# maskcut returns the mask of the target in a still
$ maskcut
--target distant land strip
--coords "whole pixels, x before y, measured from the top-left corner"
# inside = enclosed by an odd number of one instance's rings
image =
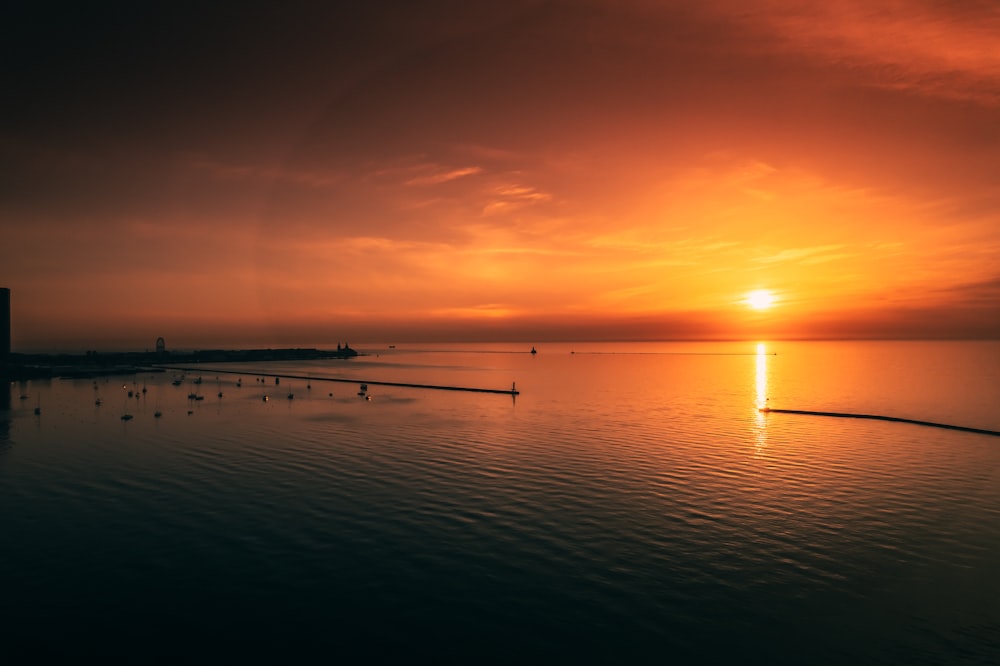
[[[765,407],[758,410],[763,413],[776,413],[819,416],[843,418],[851,418],[877,420],[905,423],[923,426],[989,435],[990,436],[1000,437],[1000,431],[976,428],[896,417],[889,416],[851,413],[842,413],[804,410],[780,409]]]
[[[398,387],[485,393],[516,396],[521,393],[516,388],[506,389],[497,389],[409,383],[337,378],[318,376],[307,376],[278,373],[265,373],[253,371],[218,370],[214,368],[196,367],[180,367],[171,365],[153,366],[165,370],[178,370],[186,372],[196,372],[202,374],[218,373],[244,375],[259,377],[271,377],[312,381],[318,381]]]
[[[84,354],[13,353],[4,361],[0,361],[0,379],[21,380],[40,378],[86,378],[137,373],[153,365],[217,362],[244,362],[349,359],[359,356],[358,352],[347,345],[334,351],[308,348],[258,349],[236,350],[198,350],[186,352],[169,351],[143,352],[105,352],[89,351]]]

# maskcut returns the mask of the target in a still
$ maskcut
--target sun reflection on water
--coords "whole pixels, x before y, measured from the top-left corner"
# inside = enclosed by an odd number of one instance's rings
[[[756,364],[755,383],[756,393],[754,430],[755,442],[755,454],[759,456],[767,444],[767,434],[766,430],[767,420],[767,414],[759,411],[767,406],[768,396],[768,374],[767,361],[768,357],[766,344],[762,342],[756,345]]]
[[[766,406],[767,398],[767,349],[765,343],[758,343],[756,349],[756,408],[760,409]]]

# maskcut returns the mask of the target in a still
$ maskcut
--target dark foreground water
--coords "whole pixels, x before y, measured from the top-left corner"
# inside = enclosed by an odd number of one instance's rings
[[[757,406],[882,414],[1000,430],[1000,343],[748,343],[744,344],[540,345],[536,357],[513,345],[362,349],[373,354],[348,361],[248,366],[237,376],[204,367],[174,387],[175,372],[86,381],[31,382],[0,389],[0,660],[33,664],[47,658],[186,663],[489,662],[514,663],[1000,663],[1000,438],[903,424],[761,413]],[[521,389],[520,397],[371,386],[370,401],[357,395],[359,385],[323,382],[323,377]],[[280,386],[254,373],[285,373]]]

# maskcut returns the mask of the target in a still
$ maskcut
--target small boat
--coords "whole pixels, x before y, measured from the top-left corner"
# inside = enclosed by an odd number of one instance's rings
[[[180,379],[176,379],[171,383],[175,386],[179,386],[182,384],[182,380]]]
[[[128,421],[134,418],[131,414],[126,413],[120,416],[122,421]]]
[[[358,393],[359,396],[365,396],[366,393],[368,389],[368,385],[364,383],[360,385],[360,389]]]
[[[287,396],[288,401],[289,400],[292,400],[294,397],[293,393],[290,392]]]
[[[154,412],[154,418],[159,418],[162,416],[162,412],[158,410]]]
[[[96,397],[95,404],[96,406],[100,406],[102,403],[102,401],[100,397],[98,397],[97,399]]]
[[[262,396],[262,401],[266,402],[267,400],[268,402],[269,398],[267,395],[263,395],[265,396]]]
[[[195,379],[193,383],[196,384],[201,384],[202,382],[202,377],[200,376],[196,379]]]
[[[535,347],[532,347],[530,351],[530,354],[537,354],[537,349],[536,351]]]

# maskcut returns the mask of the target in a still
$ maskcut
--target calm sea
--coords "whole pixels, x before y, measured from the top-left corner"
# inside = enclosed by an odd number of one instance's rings
[[[545,344],[532,356],[523,345],[357,346],[366,356],[344,361],[201,367],[173,385],[180,372],[83,380],[34,381],[0,388],[0,657],[6,664],[87,658],[133,663],[359,663],[364,662],[925,664],[1000,663],[1000,438],[889,422],[758,412],[758,406],[889,415],[1000,431],[1000,343],[853,342],[849,343]],[[516,381],[519,397],[372,385],[366,398],[357,394],[364,380],[507,389]]]

